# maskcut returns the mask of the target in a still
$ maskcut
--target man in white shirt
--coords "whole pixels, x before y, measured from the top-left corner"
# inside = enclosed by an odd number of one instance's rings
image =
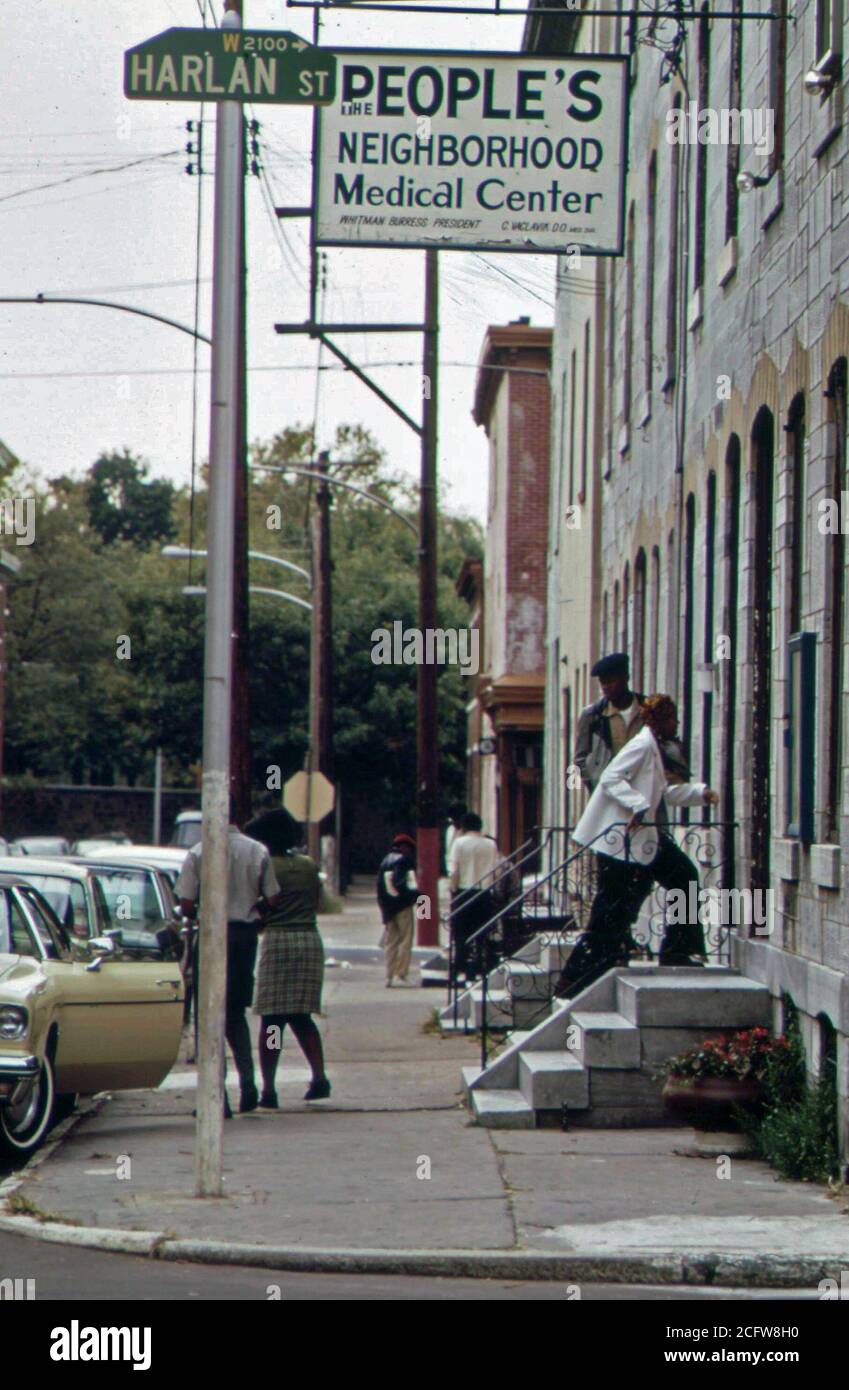
[[[461,821],[460,833],[453,843],[451,853],[450,885],[452,894],[451,927],[454,944],[454,973],[470,979],[478,971],[470,959],[466,945],[468,938],[494,915],[495,905],[492,887],[501,858],[494,840],[483,834],[481,816],[468,811]]]
[[[259,1097],[256,1086],[250,1034],[245,1012],[253,1000],[254,973],[261,916],[258,903],[263,899],[271,906],[276,905],[281,892],[266,847],[245,835],[235,823],[231,823],[228,832],[228,903],[227,977],[225,1034],[238,1069],[241,1092],[240,1113],[256,1109]],[[190,848],[174,887],[186,921],[196,919],[200,890],[202,841]],[[195,965],[195,989],[198,980],[196,948]],[[229,1108],[225,1094],[225,1115]]]

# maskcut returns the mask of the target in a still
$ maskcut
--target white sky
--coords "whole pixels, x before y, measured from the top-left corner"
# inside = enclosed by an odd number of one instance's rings
[[[0,125],[0,294],[79,293],[123,300],[192,324],[193,316],[198,179],[185,175],[185,121],[199,115],[193,104],[125,100],[122,91],[123,51],[173,25],[199,26],[203,0],[29,0],[5,8],[0,63],[3,115]],[[82,473],[102,451],[127,447],[150,460],[153,472],[185,484],[191,475],[193,339],[146,320],[95,308],[0,305],[0,440],[41,474]],[[442,254],[440,468],[453,507],[483,517],[486,492],[486,439],[470,418],[474,378],[475,363],[486,326],[529,314],[536,325],[552,323],[554,257],[527,255]],[[265,439],[288,424],[311,423],[316,405],[316,343],[274,334],[273,322],[307,317],[307,222],[299,220],[280,225],[269,214],[260,179],[248,179],[249,333],[249,436]],[[325,319],[419,321],[422,313],[424,252],[328,249]],[[325,45],[518,50],[523,20],[362,12],[324,14],[320,41]],[[320,373],[318,394],[318,444],[330,444],[337,423],[362,422],[374,431],[395,466],[418,473],[419,439],[355,378],[335,370]],[[311,115],[301,108],[263,105],[255,108],[272,204],[306,204],[310,197]],[[336,340],[414,415],[418,416],[419,367],[376,367],[377,362],[421,360],[419,335],[359,335]],[[286,8],[281,0],[245,0],[246,27],[290,29],[311,38],[312,11]],[[209,331],[213,179],[203,185],[200,329]],[[199,346],[197,459],[208,452],[208,347]],[[213,167],[214,110],[206,106],[204,167]],[[141,159],[147,162],[121,171],[109,167]],[[212,0],[219,19],[223,0]]]

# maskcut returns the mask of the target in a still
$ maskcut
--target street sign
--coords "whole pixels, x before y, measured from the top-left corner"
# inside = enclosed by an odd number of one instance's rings
[[[311,44],[289,31],[181,28],[176,26],[124,52],[124,93],[127,98],[193,102],[231,100],[259,103],[315,105],[333,100],[336,91],[336,55]]]
[[[309,774],[305,771],[298,771],[285,783],[283,800],[286,810],[299,821],[319,822],[333,810],[335,802],[335,790],[333,785],[323,773],[317,772]]]
[[[315,237],[317,244],[561,253],[574,247],[594,256],[623,254],[628,98],[628,59],[621,56],[546,56],[395,50],[337,50],[340,70],[336,99],[319,111],[314,176]]]

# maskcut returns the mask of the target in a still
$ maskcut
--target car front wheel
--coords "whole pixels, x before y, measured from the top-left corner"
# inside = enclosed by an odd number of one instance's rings
[[[37,1149],[50,1127],[55,1103],[55,1091],[53,1067],[49,1056],[45,1056],[42,1060],[38,1075],[31,1081],[19,1087],[6,1104],[0,1107],[0,1145],[17,1157],[27,1157]]]

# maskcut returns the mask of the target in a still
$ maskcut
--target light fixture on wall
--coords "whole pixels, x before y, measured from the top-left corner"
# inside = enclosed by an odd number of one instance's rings
[[[769,176],[756,174],[748,170],[743,170],[737,176],[736,182],[739,193],[747,193],[751,191],[756,187],[762,187],[769,183]]]
[[[819,69],[811,69],[806,74],[803,80],[804,89],[811,96],[820,95],[830,91],[835,82],[833,73]]]

